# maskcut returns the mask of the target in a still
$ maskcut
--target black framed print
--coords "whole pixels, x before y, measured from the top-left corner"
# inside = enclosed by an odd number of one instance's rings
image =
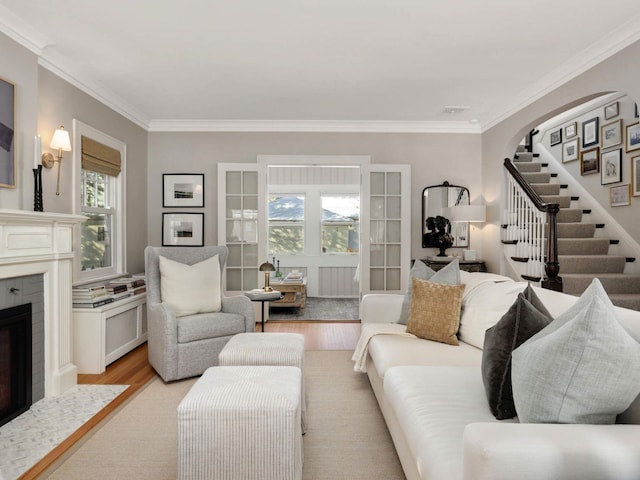
[[[162,222],[162,246],[204,246],[204,213],[190,213],[172,212],[170,213],[163,213]]]
[[[554,146],[559,144],[562,143],[562,129],[558,130],[550,133],[550,146]]]
[[[586,121],[582,125],[582,147],[585,148],[599,144],[599,117],[595,117]]]
[[[16,160],[14,140],[15,116],[15,85],[12,83],[0,77],[0,187],[11,188],[16,188]]]
[[[204,207],[204,174],[163,174],[163,207]]]
[[[601,157],[600,161],[601,167],[601,184],[604,185],[621,182],[622,180],[622,150],[621,148],[601,153]]]

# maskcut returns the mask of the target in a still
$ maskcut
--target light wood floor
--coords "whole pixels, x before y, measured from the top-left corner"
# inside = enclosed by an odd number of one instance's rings
[[[119,407],[157,376],[148,361],[148,349],[145,343],[107,367],[105,373],[93,375],[85,374],[78,375],[78,384],[104,384],[131,385],[126,390],[45,457],[41,461],[20,477],[21,480],[39,478],[48,472],[87,435],[95,428],[103,422]],[[360,333],[360,321],[329,322],[321,321],[272,321],[265,323],[265,332],[281,332],[300,333],[305,336],[305,350],[354,350]],[[260,331],[260,324],[256,324],[256,331]]]

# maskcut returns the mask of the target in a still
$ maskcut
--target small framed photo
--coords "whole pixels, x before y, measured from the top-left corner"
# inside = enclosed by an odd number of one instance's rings
[[[162,224],[162,246],[204,246],[204,213],[163,213]]]
[[[603,149],[622,144],[622,120],[617,120],[601,127],[601,145]]]
[[[631,189],[630,184],[626,184],[617,186],[610,187],[610,205],[613,207],[630,205],[630,195]]]
[[[575,139],[563,143],[562,150],[562,162],[565,163],[577,160],[579,157],[579,138],[573,138]]]
[[[639,116],[638,106],[636,102],[634,105],[634,118],[638,118]]]
[[[626,153],[640,148],[640,123],[634,123],[636,124],[626,125]]]
[[[0,187],[12,188],[16,188],[17,184],[17,163],[15,151],[16,151],[15,124],[16,88],[14,84],[0,77]]]
[[[586,121],[582,125],[582,148],[586,148],[591,146],[598,145],[599,141],[599,117],[595,117]]]
[[[620,182],[622,181],[622,149],[616,149],[607,152],[603,152],[600,159],[601,167],[601,184],[604,185]]]
[[[604,109],[604,116],[605,120],[607,120],[615,117],[619,115],[619,105],[617,101],[613,103],[605,106]]]
[[[581,175],[585,175],[597,173],[600,171],[599,156],[599,147],[598,147],[587,150],[582,150],[580,153],[580,157]]]
[[[560,129],[554,132],[551,132],[550,137],[550,146],[554,146],[560,144],[562,141],[562,129]]]
[[[163,207],[204,207],[204,174],[163,174]]]
[[[631,188],[633,196],[640,196],[640,156],[636,156],[631,158]]]
[[[565,139],[568,140],[576,136],[577,134],[577,122],[572,122],[572,123],[566,126],[565,125],[564,133]]]

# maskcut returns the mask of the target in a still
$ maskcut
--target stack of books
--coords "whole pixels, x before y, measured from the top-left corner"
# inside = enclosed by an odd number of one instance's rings
[[[303,276],[301,272],[297,271],[290,271],[286,276],[283,281],[283,283],[301,283],[303,280]]]
[[[131,292],[130,292],[125,284],[109,282],[105,286],[107,292],[114,301],[120,300],[127,297],[131,296]]]
[[[95,308],[110,303],[114,300],[110,295],[104,285],[94,285],[92,286],[85,286],[73,287],[72,292],[72,306],[75,308]]]
[[[130,277],[123,277],[112,280],[110,283],[114,285],[124,285],[131,296],[146,292],[146,283],[144,278],[139,276],[132,276]]]

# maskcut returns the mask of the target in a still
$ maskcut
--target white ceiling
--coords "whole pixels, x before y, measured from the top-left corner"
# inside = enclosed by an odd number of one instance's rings
[[[37,53],[41,64],[149,130],[259,130],[392,131],[481,131],[615,52],[640,39],[640,1],[636,0],[456,0],[188,0],[180,2],[160,0],[0,0],[0,30]],[[444,113],[445,105],[470,107],[457,115]]]

